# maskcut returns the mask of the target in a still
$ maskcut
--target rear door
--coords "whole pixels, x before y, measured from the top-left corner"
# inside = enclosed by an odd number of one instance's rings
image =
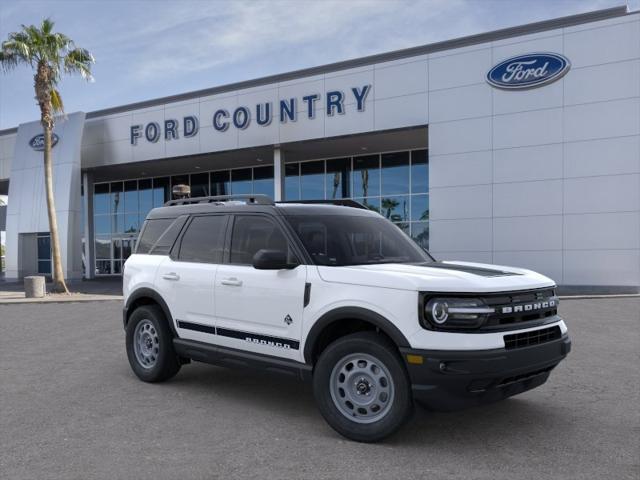
[[[222,260],[228,216],[223,214],[193,216],[186,225],[183,233],[174,247],[171,256],[166,258],[158,269],[157,284],[171,309],[177,331],[180,337],[215,344],[215,318],[214,285],[216,272]]]
[[[252,265],[253,256],[259,249],[273,249],[287,251],[291,262],[298,260],[292,244],[279,223],[271,216],[255,214],[237,214],[234,218],[231,230],[229,251],[225,263],[218,268],[215,284],[215,295],[218,343],[226,346],[300,360],[300,341],[307,265],[299,265],[293,269],[271,270],[257,270]]]

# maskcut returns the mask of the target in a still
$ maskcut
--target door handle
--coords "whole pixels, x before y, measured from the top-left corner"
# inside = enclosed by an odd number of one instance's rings
[[[222,278],[221,283],[222,285],[231,286],[242,286],[242,281],[234,277],[223,279]]]
[[[163,276],[161,277],[166,280],[177,281],[181,278],[180,277],[177,273],[173,272],[172,272],[161,275]]]

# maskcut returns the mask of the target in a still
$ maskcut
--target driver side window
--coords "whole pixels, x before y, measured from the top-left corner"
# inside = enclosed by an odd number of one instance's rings
[[[290,260],[293,260],[293,256],[287,240],[280,227],[266,217],[250,215],[238,215],[235,219],[231,236],[230,261],[231,264],[250,265],[253,263],[253,257],[259,250],[264,249],[284,251]]]

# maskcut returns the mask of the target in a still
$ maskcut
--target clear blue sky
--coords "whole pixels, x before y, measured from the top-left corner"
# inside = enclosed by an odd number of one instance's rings
[[[78,0],[56,1],[0,0],[0,39],[5,41],[9,32],[18,30],[21,24],[39,23],[43,17],[51,16],[59,30],[93,53],[97,62],[94,68],[95,83],[88,84],[77,78],[66,78],[60,88],[67,112],[94,110],[358,57],[546,19],[625,4],[625,0],[444,0],[398,1],[370,0],[330,1],[261,0],[251,1],[174,0],[136,1],[114,0],[105,1]],[[0,130],[40,118],[34,99],[32,73],[25,67],[6,74],[0,71]],[[640,0],[630,0],[631,7],[637,8]]]

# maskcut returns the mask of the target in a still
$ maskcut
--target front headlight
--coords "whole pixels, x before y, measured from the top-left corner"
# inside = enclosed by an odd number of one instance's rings
[[[495,309],[486,305],[482,300],[478,299],[454,298],[432,298],[425,304],[424,311],[424,318],[430,323],[431,327],[442,328],[477,328],[482,324],[489,314],[494,313]],[[430,325],[425,325],[428,329]]]

